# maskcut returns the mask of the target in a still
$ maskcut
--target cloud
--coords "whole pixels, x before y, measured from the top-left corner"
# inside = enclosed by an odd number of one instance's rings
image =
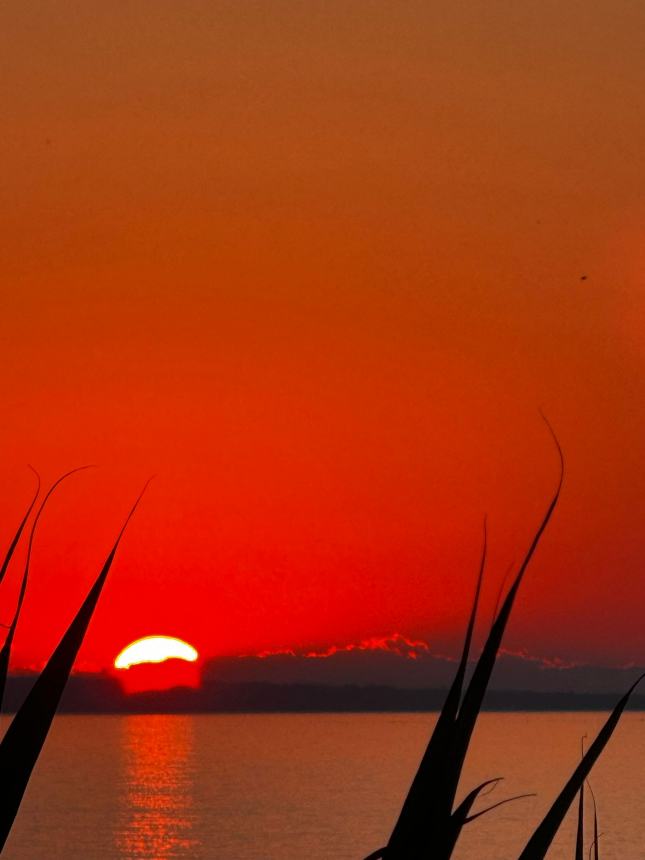
[[[324,659],[342,653],[370,651],[379,651],[391,653],[407,659],[417,659],[422,655],[427,656],[431,654],[429,643],[422,640],[412,640],[399,633],[393,633],[388,636],[367,638],[356,642],[339,645],[331,645],[322,650],[266,650],[254,655],[245,655],[258,657],[263,659],[280,655],[285,655],[307,659]]]
[[[210,660],[205,669],[206,676],[217,680],[242,683],[261,682],[284,684],[375,685],[409,688],[447,688],[454,674],[455,658],[434,652],[430,643],[396,632],[386,636],[373,637],[342,644],[333,644],[321,649],[295,649],[267,650],[258,653]],[[491,689],[549,692],[617,692],[625,689],[640,670],[637,666],[611,667],[577,664],[557,656],[534,655],[525,650],[513,651],[502,649],[492,678]]]

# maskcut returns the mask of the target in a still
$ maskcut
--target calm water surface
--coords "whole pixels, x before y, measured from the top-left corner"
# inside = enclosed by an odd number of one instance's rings
[[[427,714],[352,715],[62,716],[56,720],[3,857],[18,860],[82,858],[86,860],[164,860],[172,858],[216,858],[222,860],[359,860],[385,842],[435,717]],[[604,717],[600,713],[568,714],[485,714],[478,728],[463,785],[469,788],[489,777],[504,776],[506,780],[489,800],[534,790],[539,796],[508,805],[471,824],[457,851],[455,860],[515,860],[529,833],[577,762],[582,734],[596,732]],[[592,776],[601,816],[603,859],[632,860],[645,857],[645,716],[636,713],[626,715]],[[550,855],[551,860],[569,860],[573,855],[573,821],[569,819]]]

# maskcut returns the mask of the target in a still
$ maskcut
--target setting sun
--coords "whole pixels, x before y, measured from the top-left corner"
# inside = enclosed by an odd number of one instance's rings
[[[182,640],[172,637],[155,635],[144,637],[130,644],[119,653],[114,662],[114,668],[119,669],[126,669],[142,663],[159,663],[171,659],[184,660],[190,662],[195,662],[199,655],[195,648]]]
[[[197,688],[200,683],[200,674],[199,655],[196,649],[185,641],[174,637],[156,635],[141,638],[131,643],[119,653],[114,662],[114,669],[125,693],[158,692],[180,687],[189,688]]]

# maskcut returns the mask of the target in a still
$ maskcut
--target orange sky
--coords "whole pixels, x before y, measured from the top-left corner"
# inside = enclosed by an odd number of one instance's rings
[[[2,312],[0,518],[6,543],[31,491],[30,461],[50,480],[75,464],[97,463],[101,468],[72,478],[51,505],[36,546],[31,587],[16,650],[17,666],[41,662],[80,600],[145,478],[158,474],[128,533],[83,651],[83,666],[105,666],[129,640],[154,632],[181,636],[207,655],[352,640],[396,631],[425,638],[440,650],[453,647],[469,602],[484,511],[491,519],[490,611],[503,572],[523,551],[557,477],[557,463],[536,409],[542,405],[559,432],[569,465],[562,502],[522,594],[506,644],[536,653],[612,662],[645,659],[645,389],[645,187],[642,38],[645,6],[631,2],[393,2],[289,1],[7,2],[0,7],[0,170],[0,259]]]

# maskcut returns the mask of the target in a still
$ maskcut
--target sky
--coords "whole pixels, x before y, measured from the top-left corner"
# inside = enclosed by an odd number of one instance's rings
[[[0,7],[0,294],[1,312],[0,539],[7,545],[33,490],[32,463],[47,483],[79,464],[98,466],[69,479],[52,500],[36,535],[30,584],[13,659],[16,668],[41,665],[80,603],[144,481],[156,476],[129,528],[79,659],[80,668],[105,667],[132,639],[151,634],[179,635],[208,658],[286,648],[319,648],[397,633],[428,642],[434,653],[454,653],[468,612],[480,548],[483,516],[488,514],[490,553],[481,626],[485,630],[503,575],[522,557],[557,481],[557,457],[538,411],[544,409],[559,435],[567,463],[563,497],[526,581],[505,641],[509,649],[616,666],[645,660],[645,468],[645,214],[643,5],[625,0],[420,2],[323,0],[76,2],[6,0]],[[19,554],[0,595],[0,621],[7,623],[24,555]]]

